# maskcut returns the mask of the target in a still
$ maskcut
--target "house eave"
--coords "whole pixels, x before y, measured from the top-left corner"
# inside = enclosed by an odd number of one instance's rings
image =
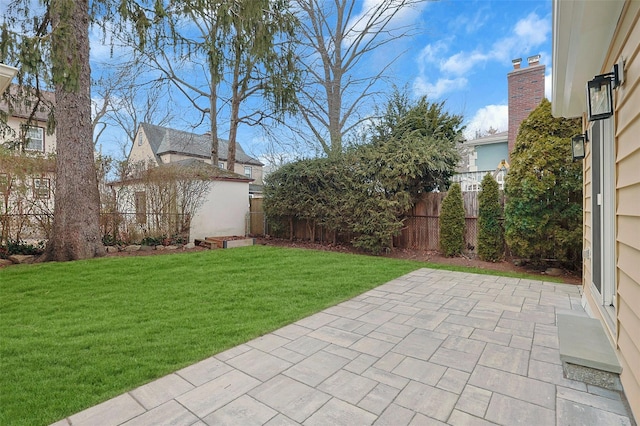
[[[0,95],[4,93],[4,92],[10,84],[12,80],[18,72],[17,68],[6,65],[0,63]]]
[[[586,109],[586,83],[596,75],[608,72],[602,68],[626,0],[590,1],[571,1],[553,0],[553,25],[552,114],[557,117],[580,117]]]
[[[500,143],[508,143],[508,136],[507,132],[502,132],[496,135],[487,136],[482,138],[474,139],[463,142],[463,145],[468,147],[486,145]]]

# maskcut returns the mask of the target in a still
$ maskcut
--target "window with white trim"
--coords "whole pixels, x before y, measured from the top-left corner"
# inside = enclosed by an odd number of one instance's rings
[[[50,199],[50,179],[46,178],[33,178],[33,194],[34,198],[41,199]]]
[[[32,151],[44,151],[44,129],[40,127],[32,126],[26,126],[24,130],[25,130],[25,138],[24,149]]]
[[[252,178],[252,167],[250,166],[244,166],[244,175],[249,178]]]

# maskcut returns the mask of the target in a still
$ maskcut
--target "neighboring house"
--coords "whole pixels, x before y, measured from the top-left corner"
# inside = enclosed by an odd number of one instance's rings
[[[137,131],[136,138],[129,155],[128,161],[132,164],[139,162],[149,162],[153,165],[168,164],[187,159],[197,159],[211,164],[211,134],[196,134],[154,125],[142,123]],[[234,172],[253,180],[251,195],[260,196],[262,192],[263,163],[247,155],[240,144],[236,142],[236,161]],[[227,168],[228,140],[219,139],[219,168]]]
[[[189,241],[209,237],[232,236],[244,236],[246,232],[246,222],[249,211],[249,178],[209,164],[199,159],[186,159],[167,164],[162,164],[152,169],[138,172],[138,176],[110,184],[116,194],[118,211],[130,215],[128,222],[135,221],[134,225],[126,225],[128,234],[136,233],[136,237],[155,236],[159,233],[169,235],[179,230],[186,222],[189,226]],[[184,172],[178,180],[169,181],[162,178],[169,176],[176,176],[175,171]],[[196,209],[191,207],[196,200],[202,200]],[[190,218],[176,217],[176,214],[189,214]],[[155,172],[156,180],[148,174],[148,170]],[[163,174],[162,169],[174,171]]]
[[[539,62],[541,55],[535,55],[527,58],[528,67],[521,68],[522,58],[512,60],[514,69],[507,74],[508,90],[508,107],[509,127],[507,131],[493,134],[463,142],[459,147],[461,160],[452,179],[455,182],[460,182],[462,191],[479,191],[481,182],[487,173],[491,173],[498,182],[501,190],[504,190],[504,180],[509,168],[509,157],[514,148],[520,125],[540,103],[544,97],[544,82],[545,66]]]
[[[0,110],[6,114],[9,131],[0,136],[0,143],[20,154],[37,155],[45,155],[54,154],[56,149],[56,138],[55,133],[50,135],[46,133],[47,122],[51,107],[55,102],[55,96],[54,92],[40,91],[43,100],[37,101],[35,97],[25,97],[19,93],[20,87],[12,84],[8,89],[12,104],[5,99],[0,100]]]
[[[463,142],[459,150],[461,157],[461,161],[451,181],[460,183],[462,192],[480,191],[480,182],[488,172],[497,180],[500,189],[504,190],[504,180],[509,167],[507,160],[509,156],[508,145],[508,132],[506,131]]]
[[[55,101],[53,92],[41,92],[43,100],[38,102],[35,97],[25,99],[19,94],[20,88],[14,84],[8,87],[8,99],[0,100],[0,109],[7,117],[6,124],[1,124],[0,145],[2,152],[0,156],[0,215],[2,215],[2,239],[19,239],[23,238],[42,239],[47,236],[53,211],[53,192],[55,185],[55,165],[52,157],[56,149],[56,134],[47,134],[46,129],[47,121],[51,106]]]
[[[553,91],[552,102],[553,114],[558,117],[581,117],[584,131],[588,134],[584,159],[583,244],[583,305],[589,314],[600,321],[622,368],[620,379],[636,420],[640,420],[640,136],[640,7],[640,2],[633,0],[612,0],[604,2],[553,0]],[[616,64],[620,64],[621,85],[613,90],[613,115],[608,118],[590,121],[587,112],[586,84],[596,76],[610,73]]]

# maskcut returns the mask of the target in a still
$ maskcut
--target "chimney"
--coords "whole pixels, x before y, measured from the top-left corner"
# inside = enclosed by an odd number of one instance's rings
[[[521,68],[521,58],[513,59],[514,69],[507,74],[508,84],[508,152],[511,153],[514,148],[520,125],[528,116],[540,103],[544,97],[544,88],[545,66],[540,63],[540,55],[536,55],[527,57],[528,67]]]
[[[522,60],[521,58],[516,58],[518,59],[513,59],[512,62],[515,70],[516,69],[520,69]]]
[[[528,62],[529,66],[533,66],[538,64],[540,59],[540,54],[528,57]]]

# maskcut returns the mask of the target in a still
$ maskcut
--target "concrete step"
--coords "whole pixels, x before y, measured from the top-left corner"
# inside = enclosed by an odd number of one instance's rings
[[[622,368],[617,358],[613,348],[600,321],[589,317],[563,314],[557,314],[557,320],[560,356],[565,377],[612,390],[623,390],[619,378]]]

